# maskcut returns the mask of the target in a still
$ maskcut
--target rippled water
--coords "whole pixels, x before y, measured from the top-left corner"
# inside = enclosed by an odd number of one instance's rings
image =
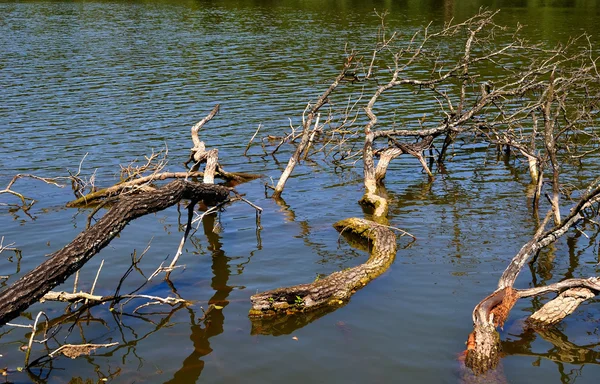
[[[102,320],[80,324],[86,342],[118,341],[121,345],[78,360],[57,359],[47,382],[67,382],[73,377],[96,379],[114,374],[114,382],[230,383],[279,382],[387,383],[392,382],[452,383],[458,381],[457,357],[471,328],[472,307],[494,287],[507,262],[530,237],[534,227],[526,195],[528,181],[524,166],[512,160],[507,163],[483,146],[456,146],[455,155],[432,184],[419,171],[415,159],[400,159],[392,164],[386,184],[391,201],[390,222],[416,235],[419,241],[400,251],[391,270],[354,295],[349,304],[301,328],[283,327],[278,337],[253,334],[247,315],[250,295],[258,291],[314,280],[316,276],[364,262],[365,255],[345,244],[330,225],[339,219],[364,215],[357,202],[362,194],[360,170],[332,171],[330,164],[309,162],[297,169],[284,194],[287,208],[265,197],[263,183],[279,176],[290,152],[288,147],[276,158],[242,157],[245,145],[260,123],[264,134],[281,134],[292,123],[298,126],[305,104],[319,95],[339,69],[346,41],[362,47],[371,43],[378,24],[373,8],[389,8],[391,25],[407,32],[431,20],[438,25],[453,16],[462,19],[474,13],[480,4],[506,8],[500,17],[504,22],[529,24],[530,38],[553,42],[595,27],[600,7],[576,4],[573,8],[541,7],[535,2],[495,1],[459,6],[450,1],[363,2],[343,1],[325,5],[319,2],[149,1],[137,2],[0,2],[0,188],[19,171],[54,177],[76,172],[83,157],[82,174],[103,186],[113,183],[121,165],[168,146],[171,170],[180,170],[190,147],[189,128],[219,102],[222,111],[201,133],[208,146],[218,147],[225,169],[265,174],[265,178],[236,187],[264,209],[261,231],[256,230],[254,209],[242,204],[231,205],[221,216],[222,232],[213,234],[211,221],[194,234],[181,260],[187,267],[172,274],[179,295],[196,302],[192,307],[174,312],[164,324],[124,317],[121,329],[104,308],[91,311]],[[22,250],[22,260],[0,258],[0,275],[10,275],[4,286],[34,267],[84,229],[88,212],[63,208],[73,193],[32,180],[19,180],[14,188],[39,201],[32,210],[35,220],[0,206],[0,236]],[[134,248],[139,253],[152,242],[141,266],[147,275],[176,250],[181,235],[176,208],[138,219],[81,270],[80,287],[89,290],[102,258],[106,261],[96,289],[97,294],[113,294],[115,278],[126,271]],[[539,336],[532,341],[519,336],[519,322],[537,303],[522,301],[515,309],[503,335],[511,355],[502,361],[510,383],[551,382],[596,382],[599,371],[593,356],[580,362],[552,354],[553,342]],[[534,271],[537,281],[556,281],[569,267],[582,274],[598,273],[594,251],[580,235],[556,246],[555,254],[564,256],[575,245],[585,249],[578,263],[571,258],[554,271]],[[560,326],[560,336],[574,345],[595,344],[597,309],[591,304]],[[0,340],[0,366],[14,369],[24,363],[19,347],[27,341],[28,331],[4,328]],[[30,307],[31,317],[42,309],[50,315],[59,315],[63,306],[53,304]],[[154,283],[143,293],[167,296],[172,292],[165,283]],[[198,321],[209,302],[225,307],[209,314],[209,322]],[[408,97],[405,102],[419,117],[427,107]],[[143,279],[133,275],[122,289],[134,289]],[[29,382],[32,378],[14,372],[9,378],[15,382]],[[78,342],[79,329],[68,340]],[[517,283],[529,284],[530,274]],[[31,355],[43,353],[39,345]]]

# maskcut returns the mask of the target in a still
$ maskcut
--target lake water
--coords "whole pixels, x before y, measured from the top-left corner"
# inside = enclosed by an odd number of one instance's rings
[[[474,14],[481,5],[503,9],[497,20],[505,24],[525,23],[527,38],[551,44],[586,31],[594,34],[600,21],[600,7],[593,1],[329,1],[152,1],[0,2],[0,189],[18,172],[53,178],[77,171],[83,156],[82,176],[94,176],[99,187],[113,184],[121,165],[168,147],[170,170],[181,170],[190,148],[189,128],[220,102],[222,112],[200,132],[209,147],[217,147],[226,170],[259,173],[265,177],[236,187],[264,211],[258,232],[253,208],[237,202],[220,215],[221,231],[214,231],[210,219],[191,237],[180,260],[187,268],[176,270],[171,277],[181,297],[195,302],[188,309],[153,308],[147,317],[112,317],[105,306],[91,310],[89,321],[80,321],[65,341],[66,329],[57,341],[101,343],[119,342],[119,346],[98,350],[89,357],[58,358],[38,374],[48,383],[97,381],[103,377],[114,383],[309,383],[457,383],[459,376],[457,358],[472,327],[471,312],[476,303],[494,289],[504,268],[535,230],[526,195],[529,179],[523,163],[498,159],[494,151],[481,146],[456,146],[443,174],[435,168],[436,180],[430,183],[412,158],[393,161],[386,183],[390,202],[389,224],[408,230],[419,239],[410,246],[405,239],[390,270],[354,295],[348,304],[301,327],[286,323],[269,335],[256,334],[248,317],[249,297],[258,291],[312,281],[318,276],[363,263],[367,255],[340,241],[331,224],[340,219],[365,215],[357,202],[363,192],[361,168],[337,170],[324,161],[308,162],[297,168],[284,193],[285,205],[264,196],[264,183],[279,177],[292,149],[287,147],[276,157],[242,156],[246,144],[260,123],[263,135],[283,135],[291,122],[297,126],[307,102],[316,99],[341,67],[345,42],[362,48],[373,43],[379,21],[372,9],[389,10],[389,27],[406,32],[433,21],[434,27],[454,17],[460,21]],[[521,334],[520,321],[540,305],[539,300],[521,300],[514,309],[504,331],[504,372],[509,383],[596,383],[598,379],[599,308],[591,301],[548,334]],[[3,288],[82,232],[89,211],[64,208],[73,195],[68,186],[61,189],[32,180],[19,180],[13,189],[38,200],[29,215],[0,206],[0,236],[23,251],[20,261],[10,251],[0,255],[0,275]],[[181,235],[181,216],[175,207],[134,221],[113,242],[81,270],[79,288],[89,291],[101,261],[106,260],[94,293],[108,296],[129,266],[131,253],[150,247],[139,267],[148,275],[176,251]],[[548,257],[559,260],[553,269],[546,263],[531,271],[524,270],[516,284],[521,287],[598,273],[596,246],[580,235],[568,235]],[[6,327],[0,329],[0,367],[9,367],[11,382],[30,382],[33,377],[13,371],[23,363],[28,330]],[[42,310],[51,317],[61,315],[65,305],[39,303],[27,310],[30,318]],[[155,280],[142,293],[167,297],[172,291],[166,283]],[[121,291],[134,290],[144,279],[134,272]],[[418,117],[425,112],[407,99],[404,108]],[[206,321],[199,320],[210,302],[224,308],[209,312]],[[42,345],[34,345],[32,359],[45,353]],[[0,203],[14,203],[12,196],[1,195]],[[257,144],[249,154],[262,153]],[[72,278],[61,289],[72,289]],[[30,322],[23,316],[14,322]]]

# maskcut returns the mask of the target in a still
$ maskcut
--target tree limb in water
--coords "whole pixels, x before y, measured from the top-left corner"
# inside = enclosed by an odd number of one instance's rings
[[[103,217],[93,226],[81,233],[69,244],[52,254],[49,259],[22,277],[5,290],[0,293],[0,326],[18,316],[21,312],[37,301],[52,289],[66,280],[69,276],[77,271],[92,257],[107,245],[116,237],[129,222],[139,217],[165,209],[177,203],[183,199],[189,199],[192,205],[202,200],[206,205],[213,205],[228,198],[230,190],[223,186],[203,184],[181,180],[176,180],[158,189],[144,192],[134,195],[121,197]]]
[[[348,232],[361,237],[370,242],[370,258],[364,264],[342,271],[335,272],[310,284],[303,284],[285,288],[281,288],[257,294],[251,297],[252,307],[249,314],[250,317],[268,317],[280,314],[289,314],[314,310],[326,306],[339,306],[349,299],[353,293],[386,271],[393,261],[396,254],[396,236],[389,228],[371,221],[357,218],[349,218],[335,223],[334,227],[341,232]]]
[[[473,312],[474,329],[468,340],[465,364],[476,373],[482,373],[497,366],[500,356],[500,339],[495,327],[503,325],[513,305],[519,298],[535,296],[551,292],[558,292],[559,296],[545,305],[543,309],[530,316],[531,323],[537,326],[554,324],[573,312],[579,304],[594,295],[592,291],[600,291],[600,285],[597,278],[579,279],[570,279],[543,287],[538,287],[525,290],[517,290],[512,287],[520,272],[527,262],[543,248],[553,243],[584,218],[584,211],[600,201],[600,186],[596,183],[586,191],[567,217],[557,226],[545,232],[543,230],[551,215],[554,216],[554,211],[551,211],[537,233],[519,252],[513,259],[500,278],[497,290],[482,300],[475,308]]]
[[[140,187],[145,184],[168,179],[186,179],[190,178],[203,177],[204,172],[161,172],[163,173],[153,174],[126,182],[116,184],[110,187],[98,190],[67,203],[67,207],[81,207],[98,203],[102,199],[116,195],[126,190],[131,190]],[[222,174],[217,172],[217,176],[224,178],[226,180],[232,180],[238,182],[242,182],[252,180],[261,177],[261,175],[244,173],[235,172]]]

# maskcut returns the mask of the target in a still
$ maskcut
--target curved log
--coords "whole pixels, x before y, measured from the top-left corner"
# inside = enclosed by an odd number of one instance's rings
[[[396,236],[389,228],[368,220],[356,218],[349,218],[335,223],[334,227],[341,232],[354,234],[370,242],[371,248],[370,257],[364,264],[342,271],[335,272],[328,276],[309,284],[304,284],[272,290],[251,296],[252,307],[249,314],[250,317],[268,317],[280,314],[290,314],[309,311],[328,306],[339,306],[349,299],[353,293],[387,270],[395,258],[396,252]]]
[[[5,290],[0,293],[0,326],[18,316],[21,312],[37,301],[53,288],[62,283],[72,274],[78,270],[92,257],[107,245],[131,221],[144,215],[160,211],[169,207],[184,199],[189,199],[194,204],[201,200],[207,205],[214,205],[228,198],[230,189],[222,186],[197,183],[181,180],[176,180],[158,189],[120,198],[111,208],[96,224],[79,234],[73,241],[54,253],[43,263],[22,277]]]

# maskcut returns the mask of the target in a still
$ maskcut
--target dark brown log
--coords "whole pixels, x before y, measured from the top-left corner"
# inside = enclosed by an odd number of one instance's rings
[[[336,222],[334,226],[338,231],[352,233],[370,241],[372,245],[370,259],[363,264],[343,271],[335,272],[328,276],[312,283],[277,289],[257,294],[251,297],[252,307],[250,311],[250,317],[264,317],[310,311],[327,306],[338,307],[345,303],[356,290],[363,287],[370,281],[385,272],[394,260],[396,252],[396,235],[387,227],[368,220],[356,218],[350,218]]]
[[[194,204],[201,200],[207,205],[214,205],[228,198],[229,189],[223,186],[203,184],[180,180],[176,180],[158,189],[123,197],[93,226],[81,233],[69,244],[52,254],[50,258],[36,268],[19,279],[7,289],[0,293],[0,326],[18,316],[21,312],[40,299],[46,293],[61,283],[78,270],[92,257],[107,245],[131,221],[144,215],[160,211],[169,207],[184,199],[189,199]]]

